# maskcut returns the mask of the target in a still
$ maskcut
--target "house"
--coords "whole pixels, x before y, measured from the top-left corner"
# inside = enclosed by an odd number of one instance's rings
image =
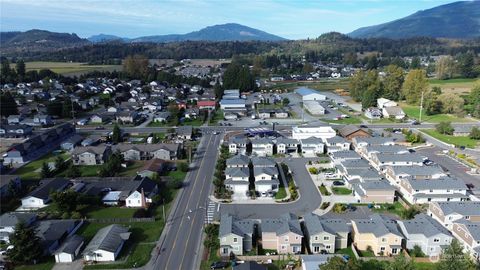
[[[50,255],[54,253],[66,238],[73,236],[78,229],[82,226],[83,222],[82,220],[64,220],[43,220],[38,222],[35,226],[36,235],[40,238],[40,244],[43,249],[45,255]]]
[[[280,138],[276,140],[277,153],[280,154],[297,153],[298,151],[299,141],[295,139],[286,138],[284,137],[280,137]]]
[[[0,197],[4,198],[14,195],[10,193],[17,191],[21,188],[21,180],[19,176],[17,175],[1,175],[0,178]]]
[[[471,126],[459,126],[454,128],[453,136],[469,136],[471,132],[472,128]]]
[[[136,123],[140,118],[140,115],[135,111],[120,111],[115,114],[115,118],[117,122],[124,124]]]
[[[378,108],[372,107],[368,108],[367,108],[364,113],[365,117],[367,117],[369,119],[379,119],[383,116],[382,114],[382,110]]]
[[[372,160],[372,155],[377,153],[386,154],[410,154],[409,150],[405,147],[400,145],[367,145],[369,146],[361,147],[357,148],[358,153],[360,154],[368,160]]]
[[[400,120],[405,118],[406,116],[406,115],[402,108],[397,106],[393,107],[385,107],[382,109],[382,113],[384,118],[392,118]]]
[[[177,137],[186,140],[192,140],[193,130],[192,126],[178,126],[176,130]]]
[[[229,153],[235,154],[239,153],[237,154],[245,155],[247,150],[247,145],[251,144],[250,143],[249,139],[244,137],[238,138],[240,137],[233,137],[229,142]]]
[[[75,165],[99,165],[105,163],[108,159],[112,153],[111,147],[103,144],[98,146],[90,146],[82,147],[84,146],[74,148],[72,152],[72,160]]]
[[[283,118],[281,119],[288,118],[289,116],[289,115],[288,111],[287,111],[283,109],[276,109],[273,114],[275,118]]]
[[[356,160],[361,159],[361,156],[357,153],[355,151],[349,150],[345,150],[341,151],[338,151],[330,153],[329,154],[334,164],[338,164],[341,162],[348,160]]]
[[[395,102],[385,98],[380,98],[378,99],[377,100],[377,107],[381,109],[388,107],[395,107],[399,105]]]
[[[259,167],[254,164],[253,173],[254,178],[255,182],[255,190],[263,194],[274,191],[278,190],[279,184],[278,176],[279,174],[277,167]]]
[[[23,119],[24,119],[23,115],[9,115],[7,118],[7,123],[10,125],[20,124]]]
[[[139,177],[142,179],[132,181],[133,187],[129,191],[129,196],[125,199],[125,203],[126,207],[140,208],[146,208],[153,202],[153,198],[158,192],[158,187],[156,183],[147,177]]]
[[[114,119],[115,117],[114,113],[104,112],[105,113],[97,114],[93,114],[90,118],[90,123],[95,124],[100,124],[108,122]]]
[[[352,140],[352,139],[357,137],[362,138],[367,138],[371,137],[370,133],[367,131],[361,128],[351,125],[347,125],[342,128],[341,127],[338,131],[340,135],[344,138],[348,140]]]
[[[248,167],[229,167],[225,169],[225,186],[236,194],[240,195],[244,195],[249,189],[249,182],[250,172]]]
[[[176,160],[180,152],[180,144],[170,143],[146,144],[133,144],[121,143],[113,146],[112,148],[112,152],[120,152],[125,160],[149,160],[153,158],[161,159],[166,160]]]
[[[0,125],[0,137],[13,138],[23,138],[27,137],[31,135],[33,130],[31,126],[26,125],[22,124],[15,124],[13,125]]]
[[[352,230],[353,242],[357,249],[364,251],[370,248],[375,255],[384,255],[382,256],[396,255],[400,253],[402,248],[402,242],[404,237],[400,231],[398,230],[396,221],[387,217],[376,214],[367,219],[356,219],[352,220]]]
[[[64,242],[54,253],[56,263],[71,263],[77,258],[84,243],[84,238],[78,235],[73,235],[65,240]]]
[[[377,146],[384,145],[388,146],[393,145],[395,145],[395,139],[386,137],[355,137],[352,139],[352,143],[356,150],[363,147],[376,145]]]
[[[51,201],[50,194],[53,191],[61,191],[65,190],[70,183],[70,181],[66,179],[62,178],[55,178],[53,179],[47,179],[40,181],[40,185],[36,189],[31,192],[25,197],[21,199],[22,208],[27,209],[38,209],[46,206]]]
[[[248,219],[240,220],[233,216],[226,214],[221,216],[219,229],[220,251],[220,256],[225,257],[231,255],[229,254],[241,255],[252,250],[252,246],[253,236],[255,228],[255,221]]]
[[[280,254],[297,254],[301,252],[303,235],[297,216],[290,213],[288,214],[283,214],[280,218],[272,219],[262,219],[260,227],[261,231],[262,245],[263,249],[276,250]]]
[[[465,201],[461,202],[453,201],[433,201],[429,203],[427,214],[435,219],[451,231],[454,222],[462,219],[477,223],[480,223],[480,201]]]
[[[15,227],[18,223],[22,222],[28,227],[32,225],[36,221],[37,217],[36,213],[22,212],[8,212],[0,216],[0,240],[10,244],[10,235],[15,232]]]
[[[336,136],[334,137],[325,139],[324,141],[327,148],[327,152],[330,153],[338,151],[341,151],[350,150],[352,144],[342,137],[338,136]]]
[[[158,175],[162,173],[168,166],[168,161],[161,159],[153,158],[145,163],[143,167],[137,172],[137,175],[139,175],[143,177],[153,177],[154,175]]]
[[[447,177],[442,177],[442,178],[430,180],[415,179],[405,178],[400,181],[399,191],[408,202],[412,204],[418,204],[427,203],[433,201],[464,201],[469,200],[467,193],[467,187],[463,181],[455,178]]]
[[[393,203],[395,199],[395,188],[391,185],[390,185],[388,181],[384,180],[374,180],[370,181],[361,181],[357,183],[352,184],[353,193],[358,202],[363,203]]]
[[[49,126],[54,124],[54,123],[51,116],[49,115],[38,115],[38,114],[34,116],[33,121],[34,125],[39,126]]]
[[[220,101],[220,108],[225,111],[245,111],[246,109],[246,101],[243,99],[238,98],[234,99],[225,99],[225,97],[221,100]]]
[[[331,138],[336,136],[336,132],[335,131],[332,127],[328,126],[295,126],[293,127],[292,128],[292,138],[295,139],[299,140],[306,139],[312,137],[314,137],[324,139]]]
[[[395,154],[373,153],[371,156],[371,163],[373,167],[380,171],[384,170],[386,166],[422,166],[426,158],[416,153]]]
[[[447,175],[440,167],[436,166],[387,166],[384,171],[386,177],[390,182],[396,186],[399,186],[401,181],[406,178],[414,179],[419,180],[425,180],[438,179],[442,177],[446,177]]]
[[[170,119],[171,115],[171,113],[169,112],[157,112],[153,117],[153,122],[165,123],[166,122]]]
[[[463,251],[471,256],[473,260],[478,261],[480,257],[480,224],[476,223],[466,220],[460,220],[453,223],[453,226],[451,231],[454,237],[458,239],[460,243],[463,247]]]
[[[257,262],[253,261],[245,261],[244,263],[238,264],[232,267],[232,270],[267,270],[268,268],[264,265],[258,264]]]
[[[255,167],[262,167],[266,168],[267,167],[272,167],[270,168],[276,167],[276,163],[275,160],[269,157],[252,157],[251,160],[252,166]]]
[[[301,151],[304,156],[313,157],[317,156],[317,154],[323,154],[325,150],[324,144],[322,140],[322,139],[315,137],[308,137],[310,138],[301,139],[300,142],[301,147]]]
[[[307,88],[301,87],[303,88],[299,88],[295,89],[295,93],[301,96],[303,102],[304,101],[317,101],[317,100],[321,101],[326,100],[326,96],[315,90]]]
[[[60,145],[61,149],[67,151],[71,151],[82,142],[84,138],[82,135],[78,134],[74,134],[73,136],[66,140]]]
[[[199,100],[201,101],[197,101],[197,106],[200,110],[204,109],[211,110],[215,109],[216,105],[216,103],[215,101],[205,100]]]
[[[452,234],[437,221],[423,213],[415,215],[414,219],[408,220],[399,220],[398,223],[400,230],[406,238],[406,248],[411,251],[415,246],[419,246],[424,254],[430,257],[439,258],[443,249],[450,245],[453,238]]]
[[[343,255],[339,254],[316,254],[314,255],[302,255],[300,256],[301,260],[301,270],[319,270],[319,268],[323,265],[328,263],[328,261],[335,257],[339,257],[343,259],[345,261],[347,261]]]
[[[273,155],[273,152],[274,144],[271,139],[263,138],[257,138],[251,140],[252,150],[252,155],[261,156],[269,156]]]
[[[226,167],[229,168],[248,168],[250,161],[249,157],[248,157],[244,155],[236,155],[226,160]]]
[[[130,234],[129,229],[120,225],[116,224],[112,224],[101,229],[97,231],[97,232],[93,238],[86,247],[83,252],[83,256],[85,261],[103,262],[108,261],[115,261],[124,245],[125,241],[129,240]]]
[[[347,248],[348,241],[348,237],[350,230],[346,223],[346,221],[342,219],[322,219],[318,216],[308,212],[304,217],[305,238],[310,252],[316,254],[324,252],[333,253],[338,249]]]

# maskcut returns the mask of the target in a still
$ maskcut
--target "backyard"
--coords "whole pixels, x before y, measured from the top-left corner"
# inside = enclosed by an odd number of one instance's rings
[[[337,195],[348,195],[352,194],[352,190],[344,187],[332,187],[332,192]]]
[[[20,176],[22,180],[31,180],[40,179],[41,177],[41,169],[44,162],[48,163],[53,162],[55,162],[56,157],[59,155],[65,160],[69,158],[69,154],[62,152],[51,152],[44,156],[21,167],[17,169],[14,173]]]
[[[424,110],[422,114],[422,122],[437,123],[444,121],[455,122],[472,122],[473,120],[463,117],[458,117],[454,115],[448,114],[444,114],[426,115],[425,110]],[[419,106],[409,105],[404,103],[400,103],[400,105],[408,117],[414,119],[419,120],[420,112]]]
[[[439,140],[449,144],[453,144],[457,146],[464,146],[470,148],[474,148],[478,145],[478,141],[470,138],[466,136],[457,136],[442,134],[433,129],[422,129],[421,131]]]

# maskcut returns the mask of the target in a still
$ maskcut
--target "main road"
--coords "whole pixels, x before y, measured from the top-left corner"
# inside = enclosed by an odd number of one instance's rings
[[[197,263],[201,260],[200,256],[202,231],[204,227],[206,215],[206,208],[208,197],[212,187],[212,179],[219,147],[223,134],[216,135],[212,134],[205,134],[202,138],[197,151],[194,157],[190,170],[187,174],[183,189],[177,198],[167,219],[167,225],[163,232],[159,242],[157,246],[154,250],[150,262],[143,268],[150,269],[174,270],[183,269],[197,269]]]

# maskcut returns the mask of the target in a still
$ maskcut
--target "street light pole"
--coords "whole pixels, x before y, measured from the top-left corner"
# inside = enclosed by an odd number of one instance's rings
[[[424,92],[423,90],[421,94],[420,110],[419,119],[419,123],[421,123],[423,106]]]
[[[167,223],[165,213],[165,199],[163,199],[162,207],[163,209],[163,214],[164,224],[166,224]]]

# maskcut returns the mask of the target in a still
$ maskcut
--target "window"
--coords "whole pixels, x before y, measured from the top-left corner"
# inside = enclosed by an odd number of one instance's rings
[[[102,257],[104,256],[100,253],[95,253],[96,257]]]
[[[469,220],[470,218],[470,216],[465,216],[465,219]]]
[[[282,247],[282,250],[284,250],[286,249],[286,245],[282,245],[281,249]]]
[[[131,204],[131,200],[128,200],[128,203]]]
[[[317,253],[321,250],[320,249],[319,246],[315,246],[314,248],[314,252]]]
[[[140,200],[137,200],[137,203],[140,204]]]
[[[381,242],[387,242],[387,239],[385,238],[383,238],[382,237]]]
[[[380,247],[380,251],[383,251],[381,252],[385,251],[385,247]]]
[[[287,235],[284,239],[285,242],[288,242],[289,240],[289,239]]]
[[[229,252],[228,253],[228,248],[223,248],[222,253],[224,254],[228,254]]]
[[[439,242],[440,240],[441,239],[435,238],[434,238],[433,242]]]
[[[398,252],[397,248],[392,248],[392,254],[397,254],[397,250]]]
[[[235,236],[235,238],[233,238],[233,242],[236,243],[238,242],[238,240]]]
[[[325,247],[327,250],[331,248],[331,246],[330,245],[326,245]]]
[[[318,236],[315,236],[314,239],[316,241],[318,241]]]
[[[329,236],[324,236],[323,240],[329,241],[327,240],[329,240]]]

